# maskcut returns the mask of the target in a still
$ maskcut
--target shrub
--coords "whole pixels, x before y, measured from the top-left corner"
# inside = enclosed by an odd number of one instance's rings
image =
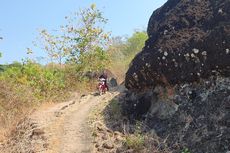
[[[129,148],[134,150],[135,151],[139,151],[143,149],[144,149],[144,145],[145,141],[144,136],[139,133],[135,132],[134,134],[131,134],[126,137],[125,145]]]
[[[0,79],[11,83],[17,85],[23,85],[33,90],[34,94],[37,98],[44,99],[49,98],[53,96],[58,92],[64,89],[65,87],[65,76],[63,70],[59,68],[51,68],[43,66],[40,65],[29,61],[30,62],[28,62],[21,66],[12,66],[8,68],[1,74]]]

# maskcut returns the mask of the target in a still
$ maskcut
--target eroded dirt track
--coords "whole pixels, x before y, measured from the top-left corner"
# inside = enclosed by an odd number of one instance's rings
[[[92,94],[86,96],[75,98],[74,100],[67,102],[54,105],[44,109],[40,109],[35,112],[28,118],[21,125],[25,129],[20,129],[20,124],[17,130],[25,130],[19,134],[18,138],[9,141],[0,148],[0,152],[28,152],[51,153],[87,153],[92,152],[92,141],[91,134],[88,122],[88,118],[91,110],[96,107],[102,101],[108,101],[112,99],[120,93],[114,92],[112,93],[107,93],[101,96],[96,96]]]

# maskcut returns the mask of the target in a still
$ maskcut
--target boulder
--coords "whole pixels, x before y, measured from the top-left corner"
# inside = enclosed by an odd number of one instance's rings
[[[126,93],[122,106],[124,114],[127,115],[130,121],[143,120],[150,129],[155,131],[158,136],[166,142],[167,146],[172,149],[172,152],[182,152],[184,148],[188,148],[190,152],[203,153],[203,152],[216,153],[225,153],[230,150],[229,120],[230,98],[230,78],[230,0],[168,0],[165,4],[154,12],[150,18],[147,31],[148,38],[142,51],[138,53],[132,61],[126,74],[125,85],[128,90]],[[172,91],[170,95],[168,91]]]
[[[207,78],[214,73],[215,73],[225,76],[230,76],[230,0],[190,0],[192,1],[186,0],[183,1],[179,0],[168,0],[162,7],[154,11],[149,21],[147,32],[148,34],[148,39],[142,51],[135,56],[126,74],[125,85],[129,90],[143,90],[147,88],[153,88],[157,85],[174,85],[179,83],[192,82],[199,80],[201,78]]]
[[[112,87],[116,87],[118,84],[116,79],[112,77],[109,81],[109,86]]]

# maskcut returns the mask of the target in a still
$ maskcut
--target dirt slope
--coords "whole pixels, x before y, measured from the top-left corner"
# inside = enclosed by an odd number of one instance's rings
[[[91,134],[88,123],[88,117],[91,110],[95,107],[102,101],[108,101],[115,97],[120,92],[112,92],[101,96],[89,95],[81,97],[78,97],[71,101],[59,104],[54,105],[44,109],[39,110],[35,112],[28,118],[22,121],[17,127],[17,129],[13,137],[5,143],[0,145],[0,152],[19,152],[54,153],[83,153],[92,152],[92,141]]]

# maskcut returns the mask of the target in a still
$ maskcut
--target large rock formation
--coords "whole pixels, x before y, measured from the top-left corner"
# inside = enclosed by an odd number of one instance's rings
[[[159,138],[164,140],[166,146],[174,153],[181,153],[187,147],[191,153],[229,153],[226,151],[230,151],[230,78],[213,78],[208,81],[202,81],[198,84],[186,84],[178,86],[175,90],[175,94],[172,99],[157,96],[153,91],[149,90],[148,92],[139,93],[127,92],[123,106],[124,113],[128,116],[131,121],[136,121],[132,119],[145,119],[143,125],[147,126],[149,131],[155,131],[155,135]]]
[[[230,0],[168,0],[168,2],[160,8],[154,11],[149,21],[148,30],[147,30],[149,38],[146,42],[145,46],[141,52],[134,58],[126,75],[125,84],[128,89],[136,90],[149,88],[153,88],[159,84],[173,84],[196,81],[200,78],[207,78],[213,73],[218,73],[225,76],[230,76]]]
[[[143,49],[133,60],[126,74],[125,85],[129,90],[126,95],[123,105],[124,113],[129,116],[129,120],[138,119],[145,119],[147,125],[153,129],[160,138],[164,139],[167,145],[176,153],[182,152],[183,148],[189,148],[190,152],[201,153],[225,153],[230,151],[229,118],[230,102],[230,79],[230,0],[169,0],[162,7],[154,11],[150,19],[147,31],[149,37]],[[170,86],[173,94],[169,95],[164,86]]]

